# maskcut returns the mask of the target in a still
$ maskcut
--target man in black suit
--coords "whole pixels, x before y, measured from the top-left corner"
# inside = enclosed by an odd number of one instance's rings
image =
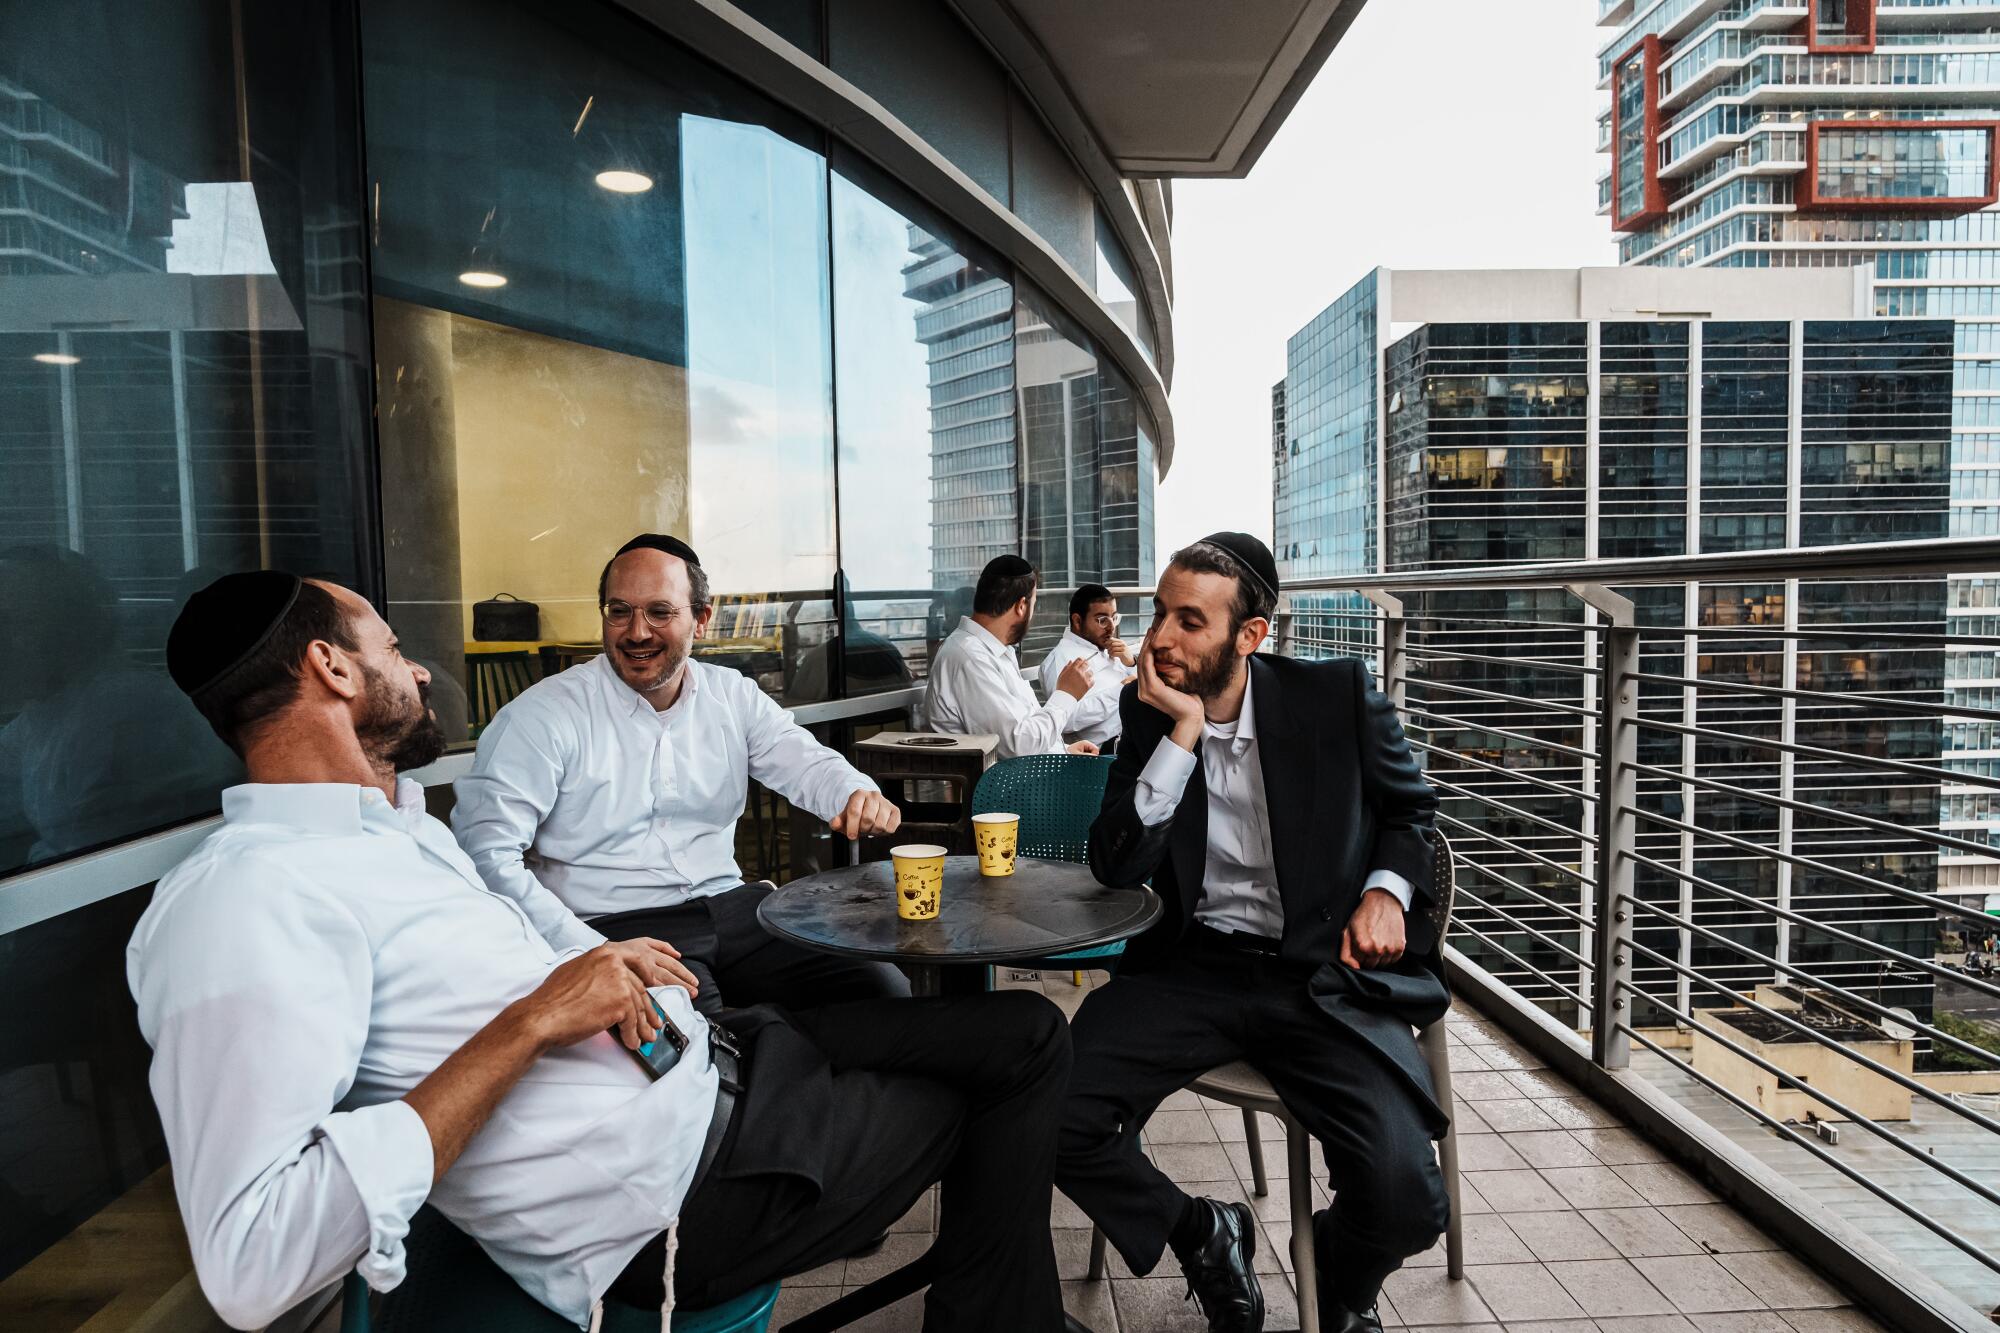
[[[1336,1200],[1314,1218],[1322,1326],[1334,1333],[1380,1333],[1375,1308],[1382,1280],[1443,1233],[1449,1204],[1431,1144],[1447,1125],[1411,1030],[1440,1018],[1449,1002],[1429,908],[1436,799],[1413,759],[1393,709],[1354,660],[1308,662],[1256,654],[1276,603],[1276,565],[1265,544],[1243,533],[1218,533],[1177,553],[1161,579],[1136,681],[1122,696],[1123,741],[1088,843],[1091,868],[1109,886],[1152,884],[1166,905],[1160,922],[1131,943],[1113,983],[1090,994],[1071,1027],[1075,1061],[1058,1144],[1057,1185],[1098,1223],[1135,1273],[1144,1274],[1171,1248],[1215,1333],[1258,1333],[1264,1304],[1252,1264],[1256,1226],[1247,1205],[1187,1196],[1142,1154],[1140,1130],[1162,1099],[1211,1067],[1244,1058],[1268,1077],[1287,1107],[1320,1143]]]

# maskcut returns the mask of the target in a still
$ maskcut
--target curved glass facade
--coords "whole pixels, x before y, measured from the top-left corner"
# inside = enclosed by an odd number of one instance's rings
[[[240,769],[164,675],[163,636],[185,596],[224,570],[276,566],[347,583],[386,608],[410,654],[432,668],[439,718],[463,742],[522,684],[576,660],[598,639],[594,584],[606,555],[636,530],[673,531],[701,551],[719,606],[703,651],[789,704],[856,696],[917,683],[983,562],[1019,550],[1044,563],[1046,582],[1151,580],[1156,428],[1118,365],[1059,300],[1018,283],[1012,265],[814,124],[610,0],[351,0],[327,6],[81,4],[62,11],[0,0],[0,580],[14,664],[0,676],[0,895],[23,892],[11,877],[207,815]],[[0,1135],[0,1327],[35,1326],[22,1312],[134,1219],[175,1215],[119,958],[147,892],[88,890],[73,911],[0,919]],[[943,6],[899,27],[902,6],[752,0],[749,15],[883,101],[1055,244],[1093,296],[1150,349],[1153,332],[1127,256],[1099,235],[1091,190],[1052,136],[1026,144],[1029,108],[992,56]],[[102,1296],[144,1311],[187,1273],[170,1223],[159,1222],[161,1263],[116,1274]],[[744,863],[782,876],[800,839],[765,801]],[[504,641],[475,638],[474,604],[504,595],[535,604],[533,629]]]

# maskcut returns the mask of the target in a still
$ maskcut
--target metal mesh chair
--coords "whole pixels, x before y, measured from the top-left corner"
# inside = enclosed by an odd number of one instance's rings
[[[1240,1060],[1207,1072],[1188,1085],[1198,1094],[1240,1108],[1244,1112],[1255,1195],[1264,1197],[1268,1189],[1256,1113],[1270,1113],[1283,1123],[1286,1135],[1294,1273],[1298,1274],[1297,1292],[1301,1333],[1320,1333],[1316,1282],[1308,1278],[1316,1272],[1312,1219],[1310,1137],[1284,1106],[1266,1077]],[[1450,1206],[1446,1238],[1447,1269],[1452,1280],[1465,1277],[1456,1126],[1449,1126],[1437,1146]],[[1436,833],[1431,918],[1441,950],[1451,923],[1455,887],[1454,860],[1445,837]],[[1425,1058],[1439,1102],[1449,1113],[1453,1103],[1444,1018],[1419,1032],[1419,1047]],[[1100,1230],[1093,1229],[1088,1276],[1103,1276],[1105,1241]]]
[[[1079,863],[1087,861],[1088,832],[1100,810],[1112,757],[1069,754],[1022,756],[998,761],[981,776],[973,793],[972,815],[997,812],[1018,813],[1021,819],[1016,854]],[[1025,961],[1016,966],[1039,969],[1048,964],[1070,967],[1074,983],[1081,985],[1081,972],[1074,967],[1075,962],[1115,957],[1123,952],[1123,942]]]
[[[568,1321],[531,1298],[468,1237],[428,1205],[415,1214],[406,1244],[407,1278],[381,1301],[379,1311],[371,1311],[369,1288],[357,1274],[350,1274],[343,1285],[340,1333],[575,1333]],[[675,1333],[767,1333],[780,1286],[773,1282],[703,1311],[675,1309],[672,1322]],[[658,1333],[660,1313],[606,1303],[601,1333]]]

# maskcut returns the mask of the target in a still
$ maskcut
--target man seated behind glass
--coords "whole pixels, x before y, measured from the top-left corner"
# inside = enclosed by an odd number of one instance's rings
[[[946,1174],[924,1326],[939,1331],[1065,1328],[1048,1224],[1055,1115],[1068,1065],[1062,1016],[1039,997],[1015,993],[847,1004],[793,1016],[768,1008],[732,1014],[728,1034],[690,1006],[695,979],[656,939],[558,950],[508,897],[491,892],[444,827],[426,814],[421,786],[395,773],[437,757],[444,743],[425,702],[429,673],[402,657],[390,628],[352,591],[271,571],[226,576],[190,601],[168,642],[169,672],[248,768],[249,781],[224,792],[223,825],[160,882],[128,948],[127,964],[186,1234],[204,1294],[232,1327],[261,1327],[354,1267],[379,1291],[402,1282],[410,1219],[427,1202],[474,1239],[530,1295],[580,1328],[593,1324],[603,1300],[657,1311],[668,1301],[702,1307],[839,1258],[882,1231]],[[680,1059],[655,1080],[631,1054],[669,1021],[686,1042]]]
[[[701,985],[704,1010],[769,1001],[799,1007],[840,1000],[908,995],[908,982],[891,966],[818,955],[765,934],[755,915],[770,887],[746,883],[735,859],[735,832],[752,778],[851,838],[896,830],[901,815],[874,783],[800,727],[746,675],[691,658],[713,615],[708,579],[696,553],[678,538],[645,533],[619,548],[599,578],[603,655],[532,686],[502,708],[482,734],[471,771],[457,780],[452,825],[460,843],[492,889],[516,901],[553,946],[589,948],[609,938],[648,936],[671,940]]]

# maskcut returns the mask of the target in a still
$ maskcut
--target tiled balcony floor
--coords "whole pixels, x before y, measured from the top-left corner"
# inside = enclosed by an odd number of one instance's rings
[[[1462,1009],[1449,1019],[1459,1128],[1468,1279],[1452,1283],[1445,1274],[1442,1243],[1390,1279],[1380,1308],[1386,1326],[1480,1333],[1670,1333],[1786,1333],[1878,1333],[1880,1326],[1827,1283],[1491,1025]],[[1282,1130],[1273,1119],[1262,1127],[1271,1193],[1255,1199],[1241,1111],[1182,1092],[1164,1104],[1146,1133],[1154,1160],[1194,1193],[1250,1201],[1265,1230],[1257,1255],[1272,1330],[1296,1329]],[[1058,1194],[1051,1214],[1067,1308],[1096,1333],[1200,1333],[1203,1325],[1170,1258],[1149,1278],[1134,1278],[1112,1253],[1107,1281],[1085,1281],[1090,1225],[1079,1209]],[[927,1246],[935,1202],[928,1198],[900,1224],[881,1251],[786,1281],[778,1324],[897,1267]],[[1086,973],[1086,989],[1075,988],[1067,973],[1017,980],[1004,975],[1002,985],[1037,988],[1070,1013],[1105,974]],[[922,1299],[918,1294],[852,1327],[874,1333],[919,1329]],[[1318,1205],[1328,1202],[1323,1181],[1314,1182]]]

